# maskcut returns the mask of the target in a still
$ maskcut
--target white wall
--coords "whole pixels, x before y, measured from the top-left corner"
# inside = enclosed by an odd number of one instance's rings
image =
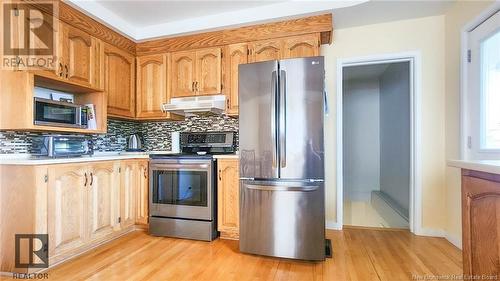
[[[408,61],[390,64],[380,77],[380,190],[397,202],[404,210],[407,217],[409,214],[410,188],[411,135],[410,86],[409,76],[410,72]]]
[[[422,202],[423,213],[422,226],[429,229],[429,233],[443,229],[445,224],[444,206],[445,176],[445,158],[443,152],[445,148],[444,122],[444,16],[429,17],[385,23],[335,30],[332,45],[325,45],[321,47],[321,54],[325,56],[326,84],[330,106],[330,113],[325,119],[326,183],[326,217],[328,221],[328,226],[335,226],[337,216],[336,209],[336,123],[335,115],[336,77],[337,59],[359,57],[372,55],[413,51],[420,52],[422,60],[422,83],[421,87],[423,112],[422,117]]]
[[[373,77],[369,79],[343,81],[343,121],[344,125],[343,129],[344,175],[344,196],[355,201],[368,201],[372,190],[380,190],[380,147],[379,102],[380,98],[379,91],[379,82],[378,77]],[[349,68],[345,68],[344,72],[349,71]]]

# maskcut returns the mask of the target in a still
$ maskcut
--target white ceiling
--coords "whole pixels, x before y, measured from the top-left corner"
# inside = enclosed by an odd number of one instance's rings
[[[186,0],[188,1],[170,0],[68,0],[66,2],[135,41],[141,41],[154,38],[174,36],[200,32],[293,18],[330,12],[334,14],[334,28],[336,29],[396,20],[442,14],[453,1],[422,1],[402,0],[396,1],[374,0],[292,0],[268,1],[264,0],[242,1]]]
[[[193,1],[126,1],[120,1],[112,0],[110,1],[98,1],[102,6],[137,27],[142,28],[153,25],[178,21],[193,18],[215,15],[223,13],[232,12],[244,9],[260,7],[285,1]]]
[[[314,0],[260,1],[214,1],[210,0],[184,1],[160,0],[153,1],[125,0],[68,0],[66,2],[135,41],[141,41],[154,38],[173,36],[220,29],[293,18],[330,12],[335,8],[345,7],[362,3],[369,0],[330,0],[318,1]]]
[[[396,1],[378,0],[372,0],[363,4],[337,9],[333,11],[334,28],[338,29],[387,22],[415,18],[441,15],[457,0],[400,0]]]

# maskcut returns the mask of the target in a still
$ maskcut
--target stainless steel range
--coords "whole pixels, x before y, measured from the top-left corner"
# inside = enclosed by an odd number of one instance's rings
[[[181,133],[180,140],[181,154],[151,155],[150,170],[150,219],[149,230],[150,234],[158,236],[166,236],[211,241],[217,236],[216,211],[216,163],[213,157],[214,154],[234,153],[234,132],[208,132],[206,133]]]

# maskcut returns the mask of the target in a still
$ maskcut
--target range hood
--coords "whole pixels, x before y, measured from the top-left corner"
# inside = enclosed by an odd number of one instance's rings
[[[186,116],[190,116],[199,115],[203,116],[210,115],[220,115],[224,113],[226,101],[226,95],[213,95],[211,96],[198,96],[194,97],[172,98],[168,104],[162,104],[162,110],[168,112],[179,115]]]

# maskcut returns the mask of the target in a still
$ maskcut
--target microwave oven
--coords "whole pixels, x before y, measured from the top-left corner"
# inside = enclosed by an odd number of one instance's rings
[[[88,111],[87,107],[83,105],[79,105],[67,102],[58,101],[36,97],[34,99],[34,125],[66,127],[87,129],[88,125]]]

